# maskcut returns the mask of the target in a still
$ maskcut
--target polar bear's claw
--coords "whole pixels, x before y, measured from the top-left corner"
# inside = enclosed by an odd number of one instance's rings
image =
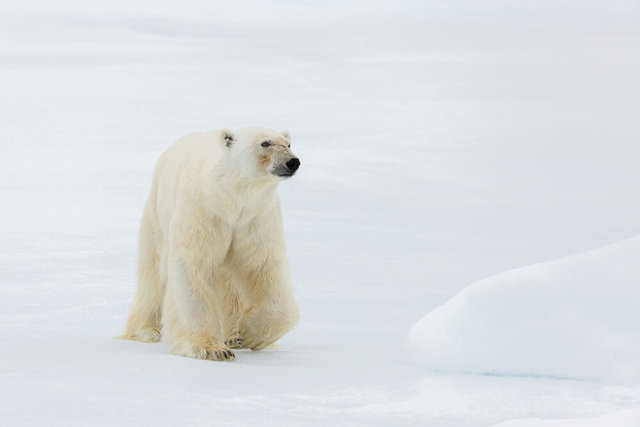
[[[234,353],[230,350],[214,350],[212,355],[211,360],[223,361],[227,360],[231,360],[235,359],[235,357]]]
[[[203,360],[226,361],[235,359],[235,355],[229,348],[215,343],[189,342],[182,342],[182,343],[172,348],[172,353],[184,356]]]
[[[201,348],[190,354],[184,354],[185,356],[205,360],[224,361],[236,359],[234,353],[230,350],[207,348]]]
[[[240,349],[244,348],[244,344],[242,338],[238,337],[234,337],[229,339],[225,341],[225,345],[232,349]]]

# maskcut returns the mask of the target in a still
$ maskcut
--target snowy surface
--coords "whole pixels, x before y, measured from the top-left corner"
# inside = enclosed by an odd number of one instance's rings
[[[429,313],[412,327],[406,339],[413,359],[431,371],[460,372],[495,375],[532,376],[625,382],[640,382],[640,236],[606,247],[566,258],[507,271],[473,284],[442,305]]]
[[[514,420],[494,425],[494,427],[614,427],[635,427],[640,426],[640,409],[629,409],[616,412],[602,416],[585,419],[576,418],[564,419],[560,420],[554,419],[547,420],[537,419],[530,419]]]
[[[639,162],[640,106],[640,9],[636,1],[578,2],[442,1],[430,2],[202,2],[26,2],[2,3],[0,22],[0,424],[95,425],[261,424],[284,425],[484,425],[521,418],[586,418],[640,406],[640,386],[636,383],[426,373],[412,362],[402,346],[407,330],[422,316],[474,282],[509,269],[579,253],[640,234]],[[268,352],[239,352],[233,364],[196,361],[170,355],[165,344],[152,345],[114,340],[121,332],[134,291],[137,230],[155,162],[162,151],[182,135],[196,130],[255,125],[290,130],[302,164],[299,176],[280,187],[289,254],[302,317],[299,327]]]

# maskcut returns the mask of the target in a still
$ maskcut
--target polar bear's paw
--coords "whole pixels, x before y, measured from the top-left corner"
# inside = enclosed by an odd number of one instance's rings
[[[161,333],[158,329],[152,328],[144,328],[146,329],[141,329],[134,332],[130,332],[124,335],[122,338],[132,340],[143,342],[152,343],[156,343],[160,341],[161,337]]]
[[[241,349],[245,348],[244,343],[242,338],[238,336],[233,337],[229,338],[224,342],[226,346],[232,349]]]
[[[277,340],[277,337],[274,337],[271,333],[266,333],[263,335],[252,336],[251,334],[247,334],[245,339],[243,341],[243,348],[251,349],[253,351],[258,351],[263,349],[267,347]]]
[[[218,361],[229,361],[235,359],[234,353],[229,349],[219,346],[221,347],[194,347],[191,354],[185,354],[185,356],[192,357],[198,359],[202,359]]]
[[[174,348],[173,352],[180,355],[197,359],[220,361],[229,361],[235,359],[234,353],[227,347],[210,343],[203,343],[193,342],[188,344],[179,346],[178,348]]]

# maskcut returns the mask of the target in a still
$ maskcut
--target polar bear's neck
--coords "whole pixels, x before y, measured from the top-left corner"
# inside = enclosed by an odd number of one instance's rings
[[[206,198],[208,209],[212,214],[230,223],[248,222],[264,209],[278,202],[277,189],[280,181],[268,177],[260,180],[249,180],[235,173],[229,173],[216,174],[207,179],[209,185],[205,187],[209,189]]]

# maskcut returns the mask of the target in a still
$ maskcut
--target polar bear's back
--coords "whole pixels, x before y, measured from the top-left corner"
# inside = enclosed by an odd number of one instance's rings
[[[208,132],[203,132],[193,133],[185,136],[176,142],[163,153],[158,161],[155,172],[156,177],[161,176],[175,180],[180,172],[191,171],[201,171],[200,165],[206,162],[211,165],[221,153],[219,145],[215,143],[219,135],[219,131],[212,131]]]

